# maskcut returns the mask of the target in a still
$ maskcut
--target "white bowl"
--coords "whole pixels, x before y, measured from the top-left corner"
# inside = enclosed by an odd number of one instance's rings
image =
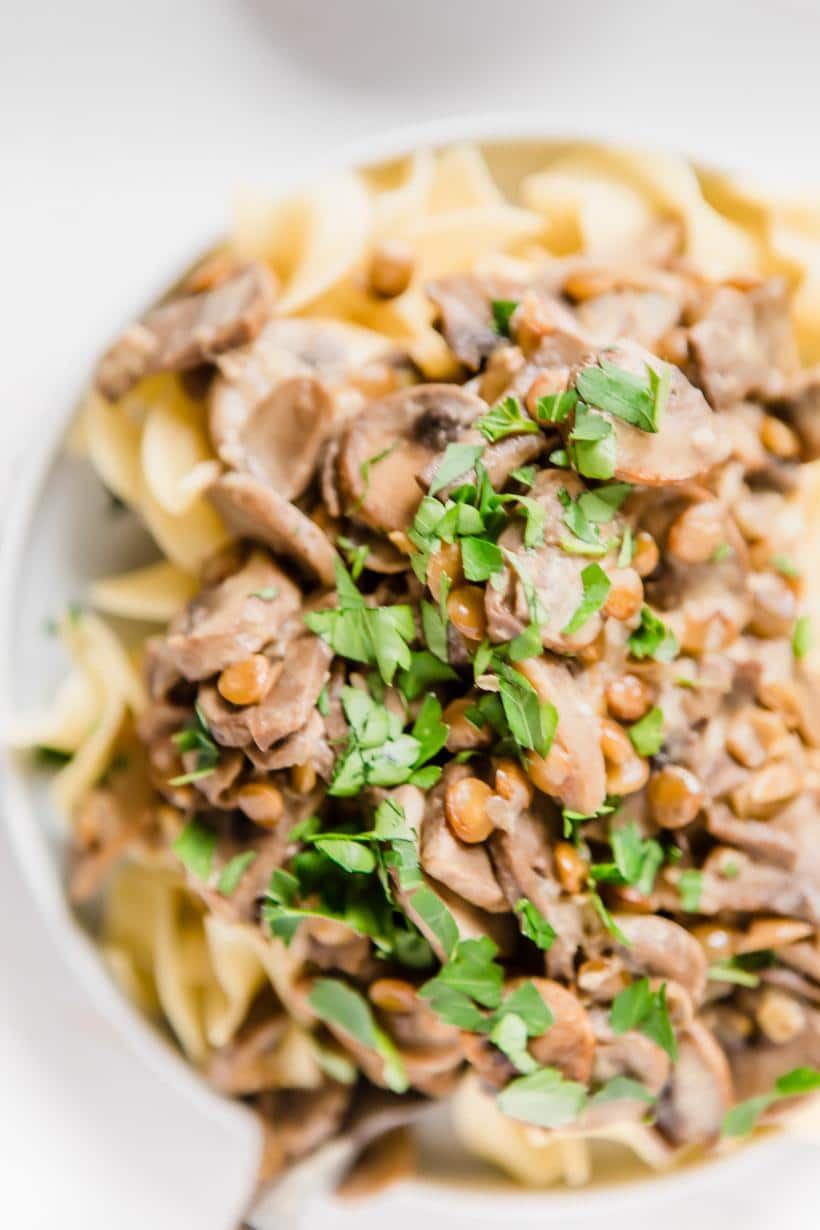
[[[63,828],[30,761],[3,751],[3,802],[11,838],[31,895],[88,999],[112,1022],[125,1042],[114,1069],[145,1093],[140,1106],[146,1146],[128,1160],[132,1179],[166,1191],[152,1230],[180,1230],[179,1209],[201,1230],[233,1227],[252,1189],[259,1144],[256,1124],[242,1107],[215,1094],[120,994],[88,936],[66,904],[63,880]],[[43,622],[70,601],[82,597],[93,577],[139,564],[153,553],[146,536],[130,516],[110,516],[107,495],[88,467],[60,451],[73,406],[70,394],[58,404],[38,404],[36,383],[30,408],[41,424],[30,464],[18,478],[6,522],[0,577],[0,694],[9,713],[46,703],[65,665],[58,647],[43,637]],[[706,1183],[714,1191],[737,1190],[754,1165],[758,1183],[763,1170],[783,1178],[787,1167],[798,1182],[802,1163],[798,1146],[774,1136],[739,1154],[660,1177],[594,1186],[581,1192],[520,1190],[502,1182],[460,1154],[442,1116],[422,1140],[423,1175],[366,1204],[350,1208],[318,1202],[308,1224],[376,1228],[388,1216],[396,1230],[418,1226],[422,1217],[435,1226],[482,1228],[512,1221],[528,1224],[603,1226],[612,1214],[629,1208],[631,1227],[655,1225],[662,1206],[667,1230],[690,1223],[694,1209],[702,1210]],[[539,117],[495,117],[426,124],[340,151],[321,168],[298,166],[269,187],[275,194],[286,193],[325,168],[380,162],[424,144],[439,145],[466,138],[494,142],[519,142],[522,154],[559,137]],[[116,305],[105,328],[126,322],[225,227],[226,201],[206,202],[198,217],[158,238],[151,235],[111,277]],[[104,337],[89,340],[86,320],[68,322],[78,339],[76,371],[50,372],[40,388],[81,391]],[[113,1123],[127,1108],[116,1106],[116,1078],[105,1087],[88,1089],[87,1114],[111,1115]],[[185,1144],[171,1157],[149,1147],[152,1115],[165,1134]],[[616,140],[619,134],[600,132],[575,135]]]

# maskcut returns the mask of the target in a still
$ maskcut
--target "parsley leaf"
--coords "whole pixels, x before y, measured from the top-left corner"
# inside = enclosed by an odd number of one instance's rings
[[[371,849],[365,844],[351,837],[338,834],[327,834],[314,839],[313,844],[344,870],[350,873],[369,874],[376,869],[376,859]]]
[[[542,396],[536,400],[536,417],[540,423],[555,424],[565,421],[571,412],[575,409],[578,399],[578,393],[573,389],[566,389],[555,393]]]
[[[464,575],[470,581],[479,582],[488,580],[493,575],[502,571],[504,566],[504,558],[500,547],[494,542],[483,538],[473,537],[466,537],[461,539],[461,552]]]
[[[664,741],[664,717],[662,709],[655,705],[640,719],[628,727],[628,734],[634,748],[642,756],[652,756],[657,754]]]
[[[216,832],[195,815],[183,829],[172,844],[172,850],[192,874],[202,881],[207,881],[211,875],[218,836]]]
[[[667,399],[671,374],[670,369],[664,364],[660,374],[647,366],[646,374],[642,376],[629,372],[603,358],[598,366],[587,366],[577,375],[576,386],[580,396],[589,404],[647,432],[657,433],[659,420]]]
[[[515,905],[515,913],[519,915],[522,933],[542,950],[547,951],[552,946],[557,934],[553,927],[532,902],[525,898],[520,898]]]
[[[677,885],[682,907],[685,912],[697,913],[699,909],[702,890],[702,872],[694,867],[681,872]]]
[[[606,1082],[590,1099],[589,1106],[597,1106],[611,1101],[628,1100],[640,1100],[650,1105],[656,1100],[654,1095],[640,1082],[632,1078],[624,1076],[615,1076]]]
[[[673,1060],[677,1060],[677,1044],[669,1016],[666,995],[666,983],[662,984],[658,991],[651,990],[648,978],[642,978],[623,990],[615,997],[610,1013],[610,1023],[614,1033],[618,1035],[636,1029],[657,1043]]]
[[[412,608],[408,605],[368,607],[350,575],[338,558],[334,563],[339,604],[338,608],[309,612],[304,618],[307,626],[329,644],[339,656],[377,666],[385,683],[392,683],[397,668],[408,669],[411,661],[410,643],[416,635]]]
[[[362,1045],[379,1053],[383,1061],[385,1081],[394,1092],[401,1093],[407,1089],[409,1084],[403,1063],[392,1041],[376,1024],[366,999],[342,981],[328,978],[316,979],[309,996],[309,1002],[314,1012],[325,1024],[334,1025]]]
[[[797,619],[792,633],[791,644],[793,654],[796,659],[801,660],[814,647],[815,639],[809,615],[804,614]]]
[[[217,883],[217,889],[222,896],[230,896],[234,893],[247,869],[254,862],[258,852],[254,850],[246,850],[236,855],[227,862],[220,871]]]
[[[583,598],[570,619],[562,630],[562,634],[568,636],[574,635],[605,603],[611,587],[611,580],[597,563],[586,565],[581,574]]]
[[[576,1120],[586,1105],[587,1094],[585,1086],[577,1082],[566,1080],[556,1068],[544,1067],[530,1074],[514,1079],[499,1093],[497,1101],[502,1112],[513,1118],[545,1128],[556,1128]]]
[[[510,337],[510,320],[518,305],[517,301],[506,299],[491,299],[490,306],[496,330],[500,335]]]
[[[433,481],[427,494],[431,497],[444,488],[449,486],[457,479],[463,477],[473,470],[477,462],[484,452],[487,445],[478,445],[451,443],[447,447],[435,473]]]
[[[494,443],[511,435],[528,434],[538,434],[539,430],[538,424],[523,413],[518,397],[510,395],[495,405],[484,415],[478,418],[473,424],[490,443]]]
[[[212,737],[199,705],[197,701],[194,707],[194,717],[182,730],[170,736],[181,753],[196,751],[195,769],[170,779],[169,784],[173,786],[182,786],[200,779],[211,774],[215,769],[219,760],[219,749]]]
[[[248,596],[252,597],[256,597],[266,602],[274,600],[279,594],[279,587],[269,586],[253,592]]]
[[[582,402],[577,403],[574,423],[568,442],[570,459],[576,470],[582,475],[591,479],[606,480],[612,478],[615,472],[616,452],[616,440],[612,425],[608,420],[593,412]]]
[[[398,674],[398,687],[408,701],[412,701],[435,684],[447,682],[458,678],[457,672],[444,660],[427,650],[412,653],[409,667]]]
[[[527,1028],[522,1018],[515,1013],[511,1012],[500,1016],[491,1029],[489,1035],[490,1041],[507,1056],[518,1071],[522,1073],[532,1073],[538,1069],[538,1064],[527,1049]]]
[[[734,1106],[724,1117],[722,1128],[722,1135],[732,1137],[739,1137],[749,1134],[755,1126],[760,1115],[773,1103],[784,1098],[815,1091],[820,1087],[820,1071],[811,1067],[800,1067],[783,1074],[775,1083],[774,1089],[770,1093],[751,1098]]]
[[[425,884],[414,892],[410,898],[412,908],[438,940],[449,959],[454,954],[459,938],[458,928],[452,914],[432,888]]]
[[[548,755],[558,723],[557,709],[549,702],[542,702],[531,683],[518,671],[502,663],[499,667],[499,693],[503,709],[512,737],[521,748],[535,751],[544,758]]]
[[[645,839],[641,837],[634,819],[626,824],[611,828],[610,839],[616,868],[625,883],[636,887],[642,892],[647,894],[652,891],[656,874],[663,862],[664,854],[663,849],[659,842],[653,838]]]
[[[676,636],[650,608],[644,604],[641,609],[639,626],[629,637],[627,642],[630,654],[640,660],[650,657],[658,661],[667,662],[672,660],[678,655],[679,647]]]
[[[784,553],[773,555],[769,562],[780,574],[789,579],[793,579],[799,576],[800,572],[795,562],[791,556]]]

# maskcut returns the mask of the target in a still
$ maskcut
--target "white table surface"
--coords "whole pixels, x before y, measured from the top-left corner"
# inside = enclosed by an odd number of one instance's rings
[[[757,167],[769,178],[820,183],[816,136],[820,81],[816,66],[820,13],[812,0],[715,0],[679,6],[633,0],[516,0],[248,0],[6,0],[0,7],[0,335],[4,339],[0,384],[0,517],[18,465],[46,412],[72,394],[67,382],[117,322],[124,281],[138,297],[150,291],[145,270],[172,269],[201,231],[202,219],[225,211],[237,185],[276,180],[278,169],[389,126],[457,112],[538,109],[552,127],[607,131],[696,151],[718,162]],[[74,983],[29,901],[4,835],[0,836],[0,1225],[25,1230],[188,1230],[182,1206],[134,1183],[131,1121],[151,1115],[151,1076],[116,1085],[118,1123],[106,1117],[112,1101],[111,1081],[123,1082],[116,1035]],[[670,1230],[696,1223],[705,1230],[736,1218],[751,1229],[817,1226],[819,1153],[794,1153],[780,1177],[680,1203],[663,1217]],[[156,1123],[157,1152],[185,1148]],[[218,1221],[196,1230],[226,1230]]]

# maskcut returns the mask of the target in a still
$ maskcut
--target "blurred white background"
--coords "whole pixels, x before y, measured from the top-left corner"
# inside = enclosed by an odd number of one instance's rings
[[[227,214],[233,192],[241,183],[274,183],[287,167],[390,126],[462,112],[536,110],[554,130],[603,132],[689,150],[716,162],[749,169],[768,181],[820,187],[815,131],[820,102],[820,10],[812,0],[694,0],[675,6],[652,0],[515,0],[116,0],[0,0],[1,329],[0,512],[13,491],[13,474],[45,415],[74,395],[77,376],[103,340],[154,287],[159,269],[173,269],[214,222]],[[135,1159],[151,1125],[151,1075],[123,1077],[116,1038],[73,982],[30,904],[5,840],[0,834],[0,1209],[0,1224],[22,1230],[187,1229],[188,1221],[170,1196],[149,1188]],[[669,1212],[669,1227],[696,1223],[705,1230],[741,1217],[748,1228],[816,1226],[817,1164],[809,1151],[793,1160],[778,1182],[694,1200]],[[159,1121],[151,1134],[158,1169],[184,1145]],[[196,1229],[227,1230],[220,1214]]]

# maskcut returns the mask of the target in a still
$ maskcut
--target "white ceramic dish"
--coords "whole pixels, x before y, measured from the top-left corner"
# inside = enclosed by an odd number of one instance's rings
[[[66,396],[59,405],[31,406],[42,424],[37,448],[26,473],[18,478],[6,522],[0,583],[0,689],[4,711],[27,709],[46,701],[64,665],[59,649],[42,635],[44,621],[69,601],[81,597],[93,577],[140,563],[152,553],[145,535],[130,517],[111,517],[104,491],[87,466],[60,453],[63,436],[72,411],[72,393],[78,393],[105,337],[99,337],[78,355],[77,370],[63,373]],[[259,1144],[255,1124],[240,1106],[222,1099],[205,1086],[174,1049],[133,1010],[113,984],[92,942],[69,910],[63,893],[61,828],[38,775],[24,759],[3,752],[4,809],[12,840],[32,896],[90,1000],[114,1023],[130,1050],[127,1062],[143,1065],[156,1090],[158,1114],[173,1116],[189,1160],[220,1158],[206,1206],[213,1217],[200,1230],[233,1226],[251,1190]],[[349,1213],[329,1206],[315,1209],[316,1224],[366,1228],[383,1223],[386,1213],[397,1230],[417,1224],[422,1216],[434,1225],[482,1227],[512,1220],[527,1224],[601,1223],[616,1210],[630,1208],[633,1227],[672,1201],[695,1196],[707,1183],[741,1183],[744,1170],[765,1158],[783,1172],[786,1142],[778,1139],[731,1157],[657,1178],[598,1185],[581,1193],[524,1191],[501,1183],[457,1153],[444,1118],[422,1140],[422,1176]],[[495,118],[445,122],[397,132],[383,139],[338,152],[329,166],[364,165],[398,156],[420,144],[440,145],[463,138],[518,143],[518,159],[550,139],[546,124],[535,118]],[[144,267],[139,277],[118,287],[121,297],[114,328],[164,287],[224,226],[224,201],[213,201],[187,231],[175,265],[166,261],[170,236],[163,236],[154,262]],[[318,171],[302,168],[269,187],[282,194]],[[201,1199],[201,1167],[179,1165],[175,1172],[181,1191],[199,1175]]]

